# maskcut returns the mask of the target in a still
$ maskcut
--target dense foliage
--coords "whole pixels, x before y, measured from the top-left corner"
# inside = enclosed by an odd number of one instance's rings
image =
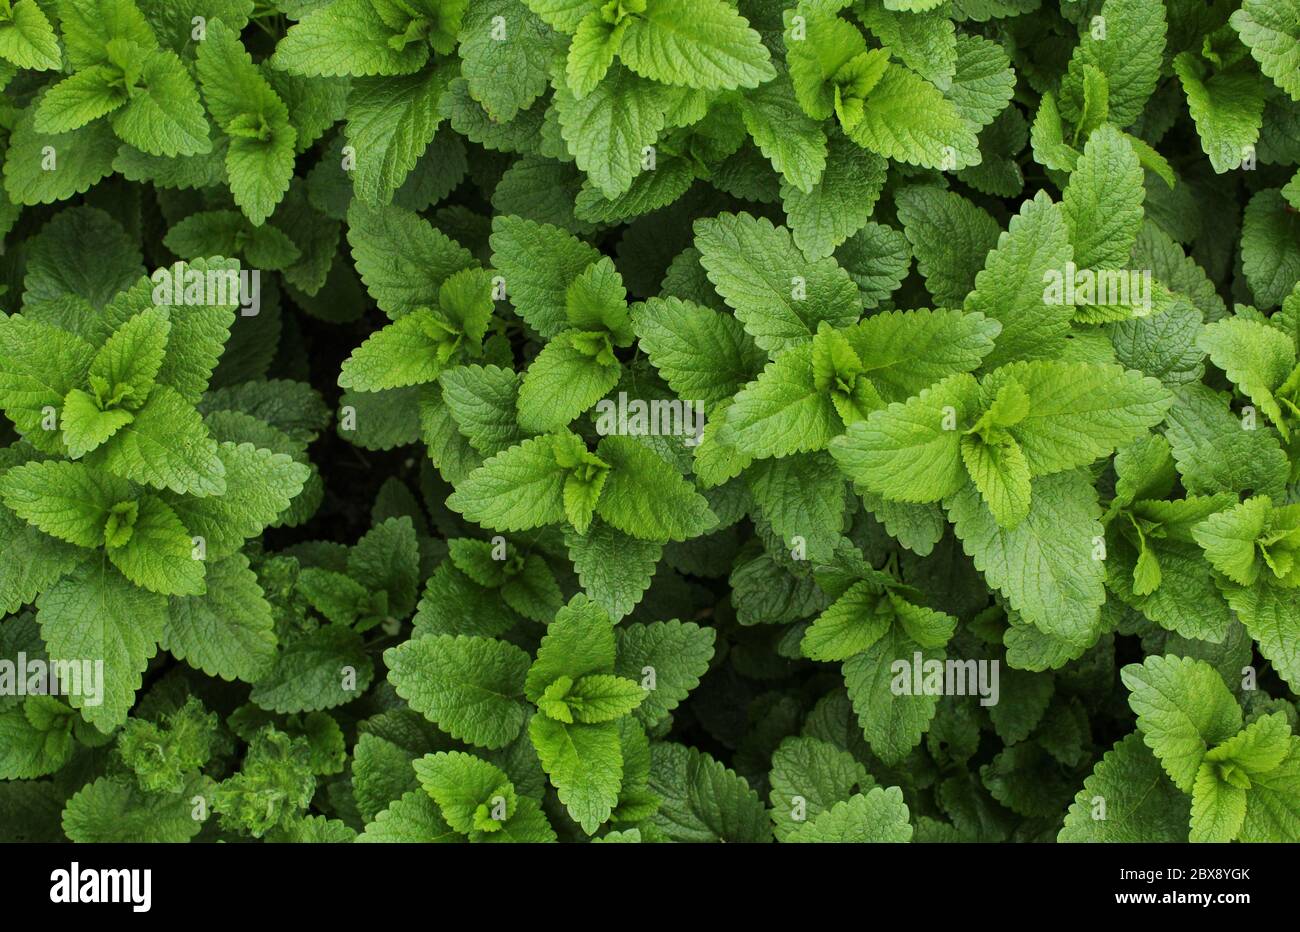
[[[1292,0],[217,0],[0,0],[0,838],[78,841],[1300,841],[1300,2]]]

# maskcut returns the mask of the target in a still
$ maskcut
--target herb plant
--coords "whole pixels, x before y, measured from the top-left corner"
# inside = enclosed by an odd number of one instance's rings
[[[1293,0],[274,0],[0,0],[0,839],[39,841],[519,842],[1300,841],[1300,4]]]

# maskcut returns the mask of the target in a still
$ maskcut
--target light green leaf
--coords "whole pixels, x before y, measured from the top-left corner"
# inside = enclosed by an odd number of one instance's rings
[[[276,638],[273,614],[257,578],[244,554],[235,554],[209,563],[206,573],[207,591],[204,595],[172,598],[161,638],[162,646],[176,657],[211,676],[255,682],[268,672],[275,657]]]
[[[776,76],[760,37],[736,11],[722,0],[646,0],[644,13],[631,18],[619,49],[620,58],[633,72],[662,83],[707,89],[727,89],[756,87]]]
[[[1240,9],[1233,12],[1230,18],[1231,24],[1260,66],[1260,70],[1290,95],[1293,100],[1300,100],[1300,8],[1294,0],[1244,0]]]
[[[721,215],[695,221],[695,244],[702,254],[701,263],[715,287],[761,348],[774,352],[810,340],[822,320],[839,327],[855,322],[862,311],[853,280],[830,259],[808,260],[794,243],[788,230],[746,213]]]
[[[95,672],[98,690],[83,687],[82,694],[69,697],[71,705],[80,709],[83,717],[105,734],[125,722],[149,659],[154,656],[166,621],[167,598],[135,587],[105,560],[93,558],[45,590],[37,602],[37,619],[51,660],[66,660],[81,665],[103,661],[102,674]]]
[[[1147,746],[1151,748],[1174,783],[1185,793],[1191,793],[1206,749],[1235,735],[1242,727],[1241,711],[1219,674],[1206,662],[1189,658],[1150,656],[1141,664],[1131,664],[1121,669],[1121,678],[1130,692],[1129,703],[1138,717],[1138,725]]]
[[[528,654],[511,644],[481,637],[430,635],[405,642],[384,652],[384,657],[394,689],[416,709],[453,736],[475,745],[490,748],[504,747],[517,736],[525,720],[524,680],[529,664]]]
[[[858,794],[836,805],[793,830],[786,840],[791,842],[844,843],[861,843],[908,842],[912,839],[913,827],[908,821],[909,815],[900,787],[874,787],[864,795]]]

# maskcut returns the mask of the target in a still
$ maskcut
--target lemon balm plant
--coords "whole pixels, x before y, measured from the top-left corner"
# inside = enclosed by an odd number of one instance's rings
[[[19,840],[528,842],[1293,841],[1300,839],[1300,492],[1300,8],[1289,0],[299,0],[0,0],[0,611],[0,836]]]

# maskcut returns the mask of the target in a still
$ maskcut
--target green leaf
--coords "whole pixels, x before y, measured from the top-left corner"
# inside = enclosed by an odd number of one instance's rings
[[[1146,430],[1161,422],[1172,401],[1172,395],[1155,380],[1117,366],[1053,361],[1037,361],[1008,365],[991,374],[981,387],[990,395],[1001,385],[1013,381],[1021,387],[1027,400],[1027,414],[1007,429],[1023,449],[1031,475],[1038,476],[1085,465],[1136,439]]]
[[[722,0],[646,0],[644,12],[631,18],[619,48],[619,56],[627,67],[644,77],[667,84],[707,89],[727,89],[756,87],[776,76],[760,37],[739,14]]]
[[[964,298],[975,288],[977,274],[985,265],[986,257],[999,243],[999,226],[988,213],[960,195],[934,187],[913,186],[900,189],[895,196],[899,219],[916,256],[918,269],[925,280],[927,288],[938,306],[961,306]]]
[[[580,99],[590,93],[605,75],[614,61],[631,20],[626,18],[617,23],[609,23],[599,11],[593,10],[582,19],[569,46],[566,67],[567,84],[575,96]]]
[[[103,661],[102,673],[95,671],[99,689],[70,697],[70,703],[81,711],[82,717],[106,734],[126,720],[149,660],[153,657],[166,621],[166,598],[135,587],[105,560],[94,557],[45,590],[37,602],[37,619],[51,660],[65,660],[77,663]]]
[[[789,9],[783,12],[783,20],[789,40],[786,50],[787,63],[798,103],[808,116],[819,121],[834,117],[837,92],[842,93],[841,79],[846,76],[842,70],[856,59],[861,64],[884,64],[887,60],[887,54],[868,55],[865,39],[854,25],[835,15],[836,9],[828,7]],[[796,13],[804,18],[802,24],[794,19]]]
[[[418,73],[388,77],[362,78],[353,82],[348,97],[345,131],[348,143],[355,152],[355,166],[352,171],[353,185],[359,199],[378,206],[387,204],[426,151],[441,121],[438,105],[453,74],[444,67],[427,67]]]
[[[619,381],[621,369],[617,361],[610,363],[588,353],[580,339],[584,334],[569,332],[555,336],[533,360],[524,374],[517,401],[520,427],[532,432],[543,432],[563,428],[607,394]]]
[[[119,409],[101,411],[94,397],[79,389],[72,389],[65,398],[60,421],[63,439],[69,454],[73,459],[78,459],[95,449],[114,434],[122,426],[134,419],[131,412]]]
[[[1086,64],[1082,68],[1083,95],[1083,104],[1073,140],[1076,144],[1080,138],[1087,140],[1093,131],[1106,122],[1109,112],[1109,90],[1104,73],[1094,65]]]
[[[454,273],[473,266],[474,262],[469,252],[413,212],[392,206],[372,207],[356,199],[348,210],[348,238],[357,270],[371,295],[383,311],[394,320],[417,309],[438,307],[440,286]]]
[[[459,34],[459,52],[462,74],[467,81],[469,91],[493,119],[502,122],[510,121],[545,92],[548,83],[550,58],[559,44],[556,34],[520,0],[489,0],[471,4],[466,10]]]
[[[77,129],[123,106],[127,100],[124,90],[113,83],[117,73],[109,66],[93,66],[59,82],[44,95],[36,112],[35,128],[41,133],[59,133]]]
[[[496,530],[524,530],[565,521],[564,498],[565,473],[556,462],[554,440],[550,435],[526,440],[489,458],[463,481],[447,501],[447,505],[470,520]]]
[[[830,456],[823,453],[797,455],[759,461],[745,474],[746,482],[762,517],[791,551],[798,551],[814,563],[829,560],[846,523],[845,514],[844,479]]]
[[[340,386],[347,389],[370,392],[421,384],[434,381],[443,369],[448,336],[441,321],[430,310],[417,310],[405,315],[372,334],[343,362],[339,378]]]
[[[661,376],[680,398],[695,400],[711,405],[730,397],[756,374],[766,360],[736,318],[689,301],[667,297],[649,299],[633,311],[633,325],[640,344]]]
[[[161,385],[169,385],[191,404],[197,404],[205,391],[229,338],[239,300],[239,290],[228,286],[223,299],[220,289],[197,304],[186,301],[184,311],[171,315],[172,329],[158,378]],[[186,263],[172,264],[174,301],[180,275],[185,278],[223,276],[222,281],[229,282],[239,274],[239,263],[233,259],[200,259]],[[145,281],[129,292],[127,302],[135,308],[135,302],[150,292]]]
[[[115,132],[124,142],[150,155],[169,157],[199,155],[213,151],[208,135],[208,125],[194,80],[179,57],[171,51],[155,50],[147,54],[139,66],[143,93],[131,95],[123,108],[114,111],[110,121]]]
[[[860,580],[842,594],[805,630],[800,647],[804,656],[817,661],[843,661],[867,650],[888,632],[896,615],[890,600],[869,582]]]
[[[88,370],[90,384],[98,396],[97,402],[105,407],[120,405],[135,410],[146,400],[162,367],[170,333],[170,320],[162,308],[151,308],[136,315],[120,326],[98,351]]]
[[[1192,822],[1190,842],[1230,842],[1240,830],[1245,820],[1245,789],[1219,780],[1210,764],[1201,764],[1201,770],[1196,777],[1196,784],[1192,790]]]
[[[392,26],[369,0],[335,0],[329,4],[311,9],[280,41],[270,61],[273,66],[291,73],[308,76],[352,75],[357,76],[409,74],[418,70],[429,57],[429,45],[422,41],[404,41],[403,30]],[[404,13],[414,21],[412,8],[406,6]]]
[[[579,99],[565,86],[556,87],[553,105],[557,113],[561,133],[577,165],[606,197],[613,198],[629,189],[634,179],[642,170],[646,154],[644,150],[655,142],[664,126],[671,93],[665,86],[638,76],[625,68],[615,65],[590,93]]]
[[[217,458],[224,470],[225,492],[218,496],[200,498],[187,495],[163,494],[191,534],[202,537],[208,558],[215,559],[237,551],[245,539],[256,536],[288,508],[291,502],[302,490],[310,475],[308,467],[296,462],[288,455],[244,443],[222,442],[216,449]]]
[[[164,239],[164,244],[178,254],[192,259],[205,255],[228,253],[237,253],[262,268],[279,270],[287,269],[301,260],[302,254],[291,238],[284,232],[273,226],[256,227],[237,211],[224,210],[220,211],[204,211],[192,214],[172,227]],[[172,303],[184,303],[174,297]]]
[[[514,788],[504,772],[492,764],[466,753],[453,751],[430,754],[414,761],[414,768],[421,786],[438,804],[444,818],[458,832],[473,837],[480,833],[500,831],[502,822],[514,815],[517,799]]]
[[[1297,350],[1295,342],[1279,329],[1255,320],[1233,317],[1207,324],[1197,339],[1197,344],[1243,393],[1264,412],[1285,437],[1288,433],[1286,420],[1273,393],[1282,386],[1295,367]]]
[[[1059,842],[1186,842],[1191,802],[1168,778],[1138,732],[1134,732],[1120,741],[1104,755],[1073,801],[1057,838]]]
[[[317,567],[307,567],[299,574],[298,589],[311,606],[332,623],[343,625],[353,625],[368,607],[369,594],[367,588],[344,574]]]
[[[512,370],[499,367],[470,365],[457,367],[444,372],[439,379],[442,390],[442,399],[461,432],[475,449],[485,456],[491,456],[523,440],[526,435],[517,424],[516,406],[521,377]]]
[[[855,322],[861,313],[854,281],[830,259],[808,260],[797,248],[787,230],[745,213],[725,214],[695,221],[695,244],[702,254],[701,263],[715,287],[760,347],[772,353],[809,340],[822,320],[839,327]]]
[[[18,705],[0,712],[0,777],[6,780],[27,780],[55,773],[63,767],[72,756],[74,745],[72,736],[74,720],[73,712],[59,700],[51,696],[32,695]]]
[[[449,562],[443,562],[429,579],[414,619],[416,636],[427,634],[462,634],[492,637],[505,633],[518,623],[518,617],[503,601],[498,594],[479,585]]]
[[[652,761],[649,790],[661,798],[661,805],[649,822],[669,840],[683,842],[769,842],[772,834],[765,806],[746,780],[700,750],[673,743],[654,743],[651,747]]]
[[[662,542],[642,540],[622,532],[599,520],[595,520],[584,534],[566,530],[565,542],[579,582],[590,598],[616,620],[628,614],[637,604],[650,584],[663,550]]]
[[[7,509],[0,509],[0,608],[7,613],[17,612],[22,605],[34,602],[38,594],[76,566],[86,554],[74,546],[45,534],[16,516]]]
[[[35,461],[12,468],[0,475],[0,499],[21,518],[48,534],[85,548],[94,548],[104,544],[106,527],[116,507],[132,498],[129,484],[110,476],[105,476],[81,464],[53,461]]]
[[[1246,816],[1238,837],[1243,842],[1294,842],[1300,838],[1300,806],[1296,792],[1300,787],[1300,738],[1291,736],[1289,755],[1278,767],[1266,773],[1255,774],[1252,778],[1252,787],[1248,794]]]
[[[947,87],[954,75],[957,61],[956,32],[952,20],[941,11],[934,11],[924,15],[901,13],[875,2],[863,6],[863,23],[893,55],[923,77],[940,87]]]
[[[901,790],[897,787],[882,788],[874,787],[864,795],[859,794],[839,803],[791,832],[787,842],[858,843],[907,842],[912,839],[913,827],[908,821],[909,815]]]
[[[974,127],[963,118],[955,106],[932,84],[906,68],[891,64],[879,81],[866,97],[862,119],[847,131],[849,136],[862,147],[896,161],[926,168],[957,169],[977,164],[980,158]]]
[[[1017,76],[1003,47],[996,42],[979,35],[958,33],[956,37],[956,66],[951,82],[944,92],[964,119],[979,126],[986,126],[1004,111],[1014,92]]]
[[[633,712],[642,702],[648,694],[635,680],[609,674],[591,674],[579,678],[571,684],[562,697],[562,702],[570,712],[575,722],[593,724],[611,721]]]
[[[638,538],[655,541],[681,541],[700,535],[717,523],[707,501],[677,470],[647,446],[630,437],[612,436],[603,439],[598,446],[598,455],[611,466],[609,474],[596,505],[596,512],[603,520],[617,529]]]
[[[1293,100],[1300,100],[1300,11],[1293,0],[1244,0],[1240,9],[1233,12],[1230,18],[1231,24],[1260,66],[1260,70],[1290,95]]]
[[[922,656],[921,663],[944,662],[945,653],[942,647],[922,647],[898,625],[893,625],[870,647],[846,660],[842,666],[845,684],[864,735],[873,752],[888,764],[897,765],[918,745],[936,713],[940,696],[926,693],[912,694],[911,678],[921,676],[921,671],[912,672],[918,653]],[[902,672],[896,669],[901,662],[904,666]]]
[[[1241,710],[1216,671],[1207,663],[1189,658],[1150,656],[1141,664],[1131,664],[1121,669],[1121,678],[1130,692],[1129,703],[1138,717],[1138,726],[1148,747],[1153,751],[1176,786],[1186,793],[1191,793],[1206,750],[1236,734],[1242,727]]]
[[[785,350],[759,374],[758,378],[740,391],[726,413],[728,441],[750,456],[786,456],[796,452],[822,450],[844,427],[828,393],[818,389],[814,381],[812,345],[802,345]]]
[[[226,161],[230,189],[236,203],[255,226],[259,226],[268,218],[287,191],[293,174],[297,133],[289,121],[288,109],[257,68],[232,29],[218,21],[209,25],[206,38],[199,48],[197,70],[202,91],[209,110],[219,126],[230,138]]]
[[[563,597],[554,575],[546,560],[537,554],[529,554],[524,560],[521,568],[513,575],[507,578],[501,589],[501,594],[504,601],[520,614],[538,623],[547,623],[563,603]]]
[[[1091,28],[1088,18],[1083,19],[1083,35],[1071,58],[1067,75],[1063,82],[1062,106],[1064,115],[1073,122],[1082,110],[1083,69],[1088,66],[1095,67],[1106,76],[1109,100],[1109,120],[1115,127],[1125,128],[1136,120],[1155,88],[1159,77],[1165,45],[1166,25],[1165,5],[1159,0],[1107,0],[1100,6],[1104,27],[1100,32]]]
[[[1181,479],[1189,494],[1200,495],[1224,491],[1241,492],[1250,491],[1280,497],[1289,471],[1287,460],[1274,433],[1266,431],[1244,431],[1240,417],[1229,409],[1228,398],[1203,385],[1180,387],[1175,394],[1175,403],[1167,415],[1166,435]]]
[[[192,792],[172,793],[152,793],[141,790],[134,780],[118,776],[98,778],[82,787],[68,802],[62,817],[63,830],[69,839],[84,843],[114,842],[119,843],[176,843],[189,841],[203,828],[203,822],[193,817]]]
[[[973,437],[963,437],[961,446],[962,458],[970,477],[999,525],[1012,528],[1027,516],[1030,506],[1031,480],[1030,466],[1022,448],[1014,442],[1002,444],[981,442]]]
[[[524,0],[531,11],[549,25],[563,33],[573,33],[583,18],[595,5],[593,0]]]
[[[570,816],[590,835],[609,818],[617,801],[622,780],[623,762],[617,725],[611,722],[600,724],[564,724],[542,715],[534,715],[529,724],[529,735],[544,769],[550,778]]]
[[[142,49],[150,49],[157,45],[157,39],[150,25],[135,4],[113,0],[71,0],[59,6],[60,25],[69,60],[75,70],[109,61],[108,42],[117,39],[132,43]]]
[[[976,408],[979,388],[973,377],[961,373],[944,380],[912,398],[872,412],[868,418],[850,425],[846,433],[830,443],[830,451],[847,476],[861,486],[888,499],[910,502],[935,502],[957,491],[967,477],[961,456],[961,425],[969,422]]]
[[[673,621],[623,625],[615,629],[617,648],[616,673],[637,681],[649,690],[643,702],[633,711],[637,718],[648,728],[664,720],[699,683],[714,654],[715,631],[692,623]]]
[[[109,471],[124,478],[181,494],[200,495],[220,495],[226,491],[225,469],[217,449],[198,413],[179,393],[165,385],[156,385],[131,423],[122,426],[98,451]]]
[[[782,74],[740,98],[739,105],[744,123],[755,143],[791,188],[810,194],[821,179],[827,158],[827,139],[818,122],[803,112],[794,95],[794,89],[787,75]]]
[[[529,700],[535,703],[542,697],[546,689],[559,678],[566,677],[572,682],[590,674],[613,673],[615,657],[615,644],[612,619],[593,601],[580,593],[560,610],[549,625],[538,649],[536,658],[527,672],[526,693]]]
[[[1065,189],[1061,207],[1074,251],[1073,260],[1080,269],[1125,268],[1142,222],[1143,174],[1136,153],[1124,135],[1109,126],[1096,130],[1089,139]]]
[[[528,654],[511,644],[482,637],[432,635],[411,640],[385,651],[384,660],[389,669],[389,678],[399,695],[449,734],[479,747],[502,748],[517,736],[525,720],[524,680],[529,664]]]
[[[1254,496],[1226,510],[1208,517],[1192,529],[1192,536],[1202,548],[1209,563],[1232,582],[1242,586],[1253,586],[1262,575],[1266,580],[1272,575],[1267,560],[1268,550],[1264,543],[1267,539],[1272,545],[1273,513],[1272,501],[1266,496]],[[1279,554],[1285,550],[1285,539],[1277,542]]]
[[[1196,59],[1190,52],[1183,52],[1174,58],[1173,67],[1187,96],[1188,105],[1204,150],[1216,172],[1221,174],[1239,167],[1257,143],[1264,110],[1266,86],[1250,75],[1238,73],[1218,73],[1204,81]]]
[[[378,843],[448,843],[464,841],[464,836],[452,829],[444,819],[438,806],[426,791],[416,789],[404,794],[379,813],[367,824],[363,833],[357,838],[357,842]]]
[[[366,587],[373,591],[380,590],[387,594],[388,611],[391,616],[399,618],[407,616],[414,608],[420,576],[418,539],[411,519],[405,516],[389,518],[377,524],[357,541],[348,557],[348,571],[353,579],[364,580]]]
[[[1242,225],[1241,252],[1242,267],[1258,308],[1270,308],[1279,304],[1290,294],[1300,277],[1300,214],[1290,208],[1277,189],[1264,189],[1255,193],[1246,207]]]
[[[787,737],[772,755],[769,800],[772,805],[771,814],[777,839],[785,842],[806,823],[812,822],[835,805],[873,787],[875,782],[863,765],[847,752],[826,741],[813,737]]]
[[[34,0],[16,0],[11,7],[6,21],[0,23],[0,57],[21,68],[37,70],[57,70],[60,66],[60,54],[56,36],[53,29],[41,8]]]
[[[60,409],[68,393],[82,382],[96,351],[92,346],[73,334],[21,315],[0,319],[0,407],[19,430],[38,448],[52,452],[60,452],[57,437],[48,427],[46,408]]]
[[[11,203],[30,206],[66,200],[89,189],[112,172],[112,162],[118,146],[117,139],[107,121],[94,121],[72,131],[55,134],[43,134],[34,129],[33,121],[37,107],[28,107],[19,114],[10,135],[4,165],[5,189]]]
[[[782,185],[781,196],[795,243],[809,258],[821,258],[829,255],[867,222],[884,185],[887,163],[884,159],[866,156],[846,137],[836,133],[830,140],[824,173],[809,192],[787,182]]]
[[[1052,202],[1045,192],[1039,192],[1010,222],[1008,231],[999,235],[996,248],[988,255],[983,269],[974,278],[974,289],[964,300],[966,311],[977,311],[999,322],[1002,328],[994,349],[985,361],[985,367],[992,368],[1016,360],[1056,356],[1064,350],[1074,309],[1062,301],[1055,304],[1046,302],[1046,284],[1052,275],[1063,276],[1073,256],[1066,219],[1060,207]]]
[[[1229,603],[1258,645],[1259,652],[1270,662],[1284,681],[1293,687],[1300,683],[1300,616],[1300,590],[1279,588],[1271,586],[1258,586],[1248,589],[1231,589],[1226,593]]]
[[[1204,763],[1231,764],[1248,774],[1253,775],[1268,773],[1278,768],[1289,755],[1292,736],[1290,723],[1285,713],[1273,713],[1259,717],[1236,735],[1207,752]]]
[[[107,556],[131,582],[148,590],[166,595],[197,595],[205,592],[203,563],[194,554],[190,535],[173,510],[158,497],[146,494],[139,497],[134,504],[129,537],[119,543],[111,529],[107,541]]]
[[[240,553],[209,563],[205,574],[207,593],[197,596],[175,597],[171,600],[167,620],[160,638],[163,647],[177,658],[210,675],[224,679],[255,682],[268,672],[275,658],[276,636],[272,609],[247,558]]]
[[[1090,644],[1098,632],[1100,606],[1105,601],[1103,562],[1094,556],[1102,531],[1096,493],[1087,476],[1075,471],[1034,479],[1029,512],[1015,528],[1000,527],[973,485],[967,485],[948,501],[948,513],[962,546],[989,583],[1006,597],[1011,606],[1039,630],[1079,646]]]
[[[372,663],[358,634],[345,626],[329,625],[300,636],[282,647],[270,671],[256,682],[249,699],[260,708],[282,713],[323,710],[345,704],[360,696],[370,684],[373,673]]]
[[[491,242],[493,265],[505,276],[507,293],[517,312],[543,337],[550,338],[567,326],[566,297],[569,287],[580,274],[602,256],[597,250],[557,227],[517,217],[499,216],[493,219]]]

